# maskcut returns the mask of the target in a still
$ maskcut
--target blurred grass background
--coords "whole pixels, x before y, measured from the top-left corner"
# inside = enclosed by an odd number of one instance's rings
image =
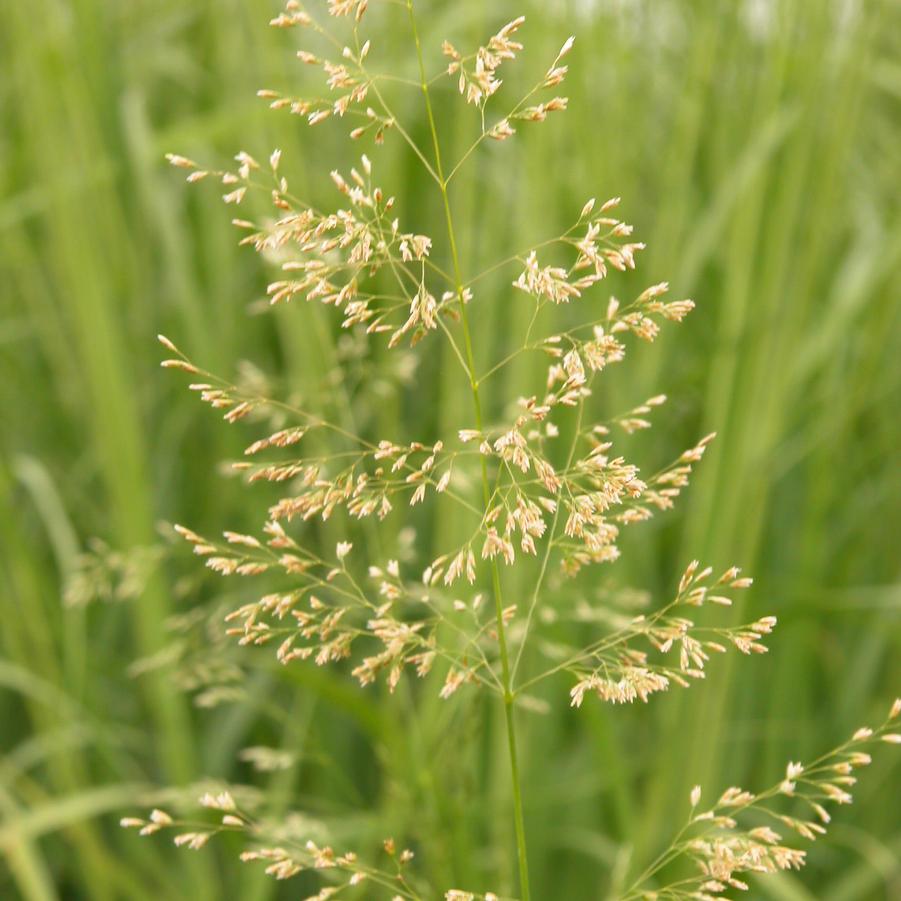
[[[237,863],[234,847],[172,857],[165,841],[140,840],[115,825],[152,788],[209,777],[248,780],[237,750],[258,743],[297,751],[296,765],[257,782],[272,810],[303,808],[349,836],[421,833],[423,867],[441,884],[511,891],[506,768],[490,713],[423,702],[412,717],[413,693],[359,692],[342,674],[252,666],[234,704],[204,710],[174,689],[165,669],[132,678],[129,665],[165,647],[167,618],[223,590],[181,558],[148,564],[137,598],[67,607],[61,598],[93,536],[121,554],[160,544],[159,520],[186,522],[203,533],[255,524],[264,506],[216,469],[247,442],[188,398],[180,380],[159,372],[156,332],[164,332],[210,370],[227,373],[246,357],[288,387],[321,386],[322,373],[356,353],[325,312],[298,305],[261,318],[247,314],[266,282],[258,258],[239,250],[216,189],[188,189],[161,161],[170,149],[214,163],[243,148],[261,158],[281,146],[284,171],[311,196],[331,197],[325,174],[357,152],[330,123],[313,132],[253,97],[258,87],[293,88],[301,79],[291,37],[265,27],[277,8],[268,0],[40,0],[0,4],[0,549],[3,624],[0,633],[0,898],[294,898]],[[606,898],[634,848],[646,855],[680,823],[691,784],[768,786],[786,763],[832,746],[859,724],[881,717],[901,683],[898,531],[901,526],[901,6],[893,0],[759,0],[718,4],[676,0],[572,0],[489,3],[422,3],[423,41],[436,71],[445,35],[473,47],[515,14],[526,13],[524,68],[538,71],[572,31],[579,35],[567,84],[570,112],[480,156],[453,196],[470,270],[557,231],[589,196],[622,194],[624,215],[648,246],[632,289],[669,278],[677,295],[695,297],[699,311],[611,378],[608,400],[618,408],[662,390],[672,399],[640,446],[653,464],[670,458],[708,430],[721,433],[677,511],[629,536],[614,578],[664,595],[688,559],[740,564],[757,578],[744,614],[776,613],[781,621],[766,659],[717,660],[710,681],[638,709],[566,709],[561,682],[550,714],[524,714],[527,813],[536,898]],[[897,763],[883,753],[802,874],[755,882],[752,897],[841,901],[901,898],[901,831]],[[399,376],[379,384],[378,434],[457,425],[470,414],[467,387],[437,351],[414,386]],[[395,135],[374,155],[378,177],[418,231],[443,236],[438,200]],[[501,353],[521,307],[500,291],[480,312],[476,341],[482,361]],[[443,140],[459,152],[472,126],[447,88],[438,97],[452,124]],[[411,91],[401,113],[414,134],[424,135],[419,98]],[[407,59],[407,33],[393,30],[373,37]],[[494,401],[517,395],[515,367]]]

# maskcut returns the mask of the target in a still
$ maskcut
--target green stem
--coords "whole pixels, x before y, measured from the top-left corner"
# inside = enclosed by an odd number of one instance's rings
[[[514,695],[512,689],[510,664],[503,613],[503,601],[499,568],[496,559],[492,559],[491,566],[500,661],[507,740],[511,774],[515,829],[522,901],[530,901],[530,895],[526,843],[515,728]],[[472,395],[477,429],[481,432],[483,428],[482,408],[469,324],[467,306],[464,299],[464,287],[448,192],[448,182],[444,175],[436,126],[429,93],[421,47],[413,7],[413,0],[406,1],[417,53],[422,88],[435,156],[435,168],[442,197],[452,258],[455,289],[460,305],[465,354]],[[488,508],[491,494],[486,460],[481,456],[481,472],[484,504]]]

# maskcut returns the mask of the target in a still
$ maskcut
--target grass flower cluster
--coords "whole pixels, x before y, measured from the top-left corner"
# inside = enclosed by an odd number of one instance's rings
[[[769,615],[735,626],[722,612],[752,583],[736,566],[720,572],[693,560],[676,580],[672,598],[639,615],[602,610],[563,640],[550,626],[568,612],[548,604],[548,584],[618,560],[622,532],[672,508],[714,436],[706,435],[663,468],[649,473],[620,453],[623,438],[647,429],[667,397],[658,394],[622,412],[604,413],[596,403],[604,373],[692,311],[692,300],[670,299],[666,282],[637,287],[628,300],[598,296],[609,271],[631,273],[644,246],[619,214],[619,198],[586,201],[567,230],[473,272],[463,259],[450,188],[486,141],[504,141],[569,106],[562,91],[575,38],[568,37],[523,96],[507,100],[501,75],[522,50],[523,17],[511,20],[470,54],[446,41],[436,62],[420,44],[414,1],[341,0],[304,5],[291,0],[270,25],[302,34],[299,61],[323,72],[324,96],[289,96],[269,88],[258,92],[271,105],[323,129],[348,120],[350,140],[382,145],[397,142],[417,158],[443,209],[445,234],[420,235],[387,186],[377,184],[378,152],[368,147],[354,167],[331,171],[334,205],[322,210],[293,193],[279,149],[262,162],[242,150],[229,170],[208,168],[175,153],[168,160],[193,182],[217,181],[227,205],[242,208],[233,225],[277,273],[266,291],[270,303],[323,305],[336,324],[388,350],[427,354],[430,342],[444,341],[471,395],[471,411],[449,434],[370,434],[356,429],[327,398],[299,404],[210,372],[167,337],[159,338],[171,355],[161,365],[190,375],[190,390],[227,420],[253,432],[234,473],[277,492],[254,535],[229,530],[214,539],[179,525],[176,530],[213,572],[265,583],[265,591],[225,612],[228,636],[240,645],[269,648],[281,666],[338,666],[364,688],[383,680],[391,693],[411,674],[446,701],[466,691],[487,690],[503,708],[521,900],[531,898],[521,756],[520,711],[538,685],[551,679],[563,704],[648,702],[650,696],[706,677],[712,657],[730,651],[758,655],[777,620]],[[807,765],[791,763],[775,787],[755,794],[733,787],[705,809],[700,788],[691,791],[689,819],[670,846],[637,877],[625,899],[710,899],[747,886],[747,875],[799,868],[805,854],[782,836],[815,840],[830,820],[826,805],[849,803],[856,770],[868,763],[871,742],[899,743],[897,702],[881,727],[859,730],[846,744]],[[156,808],[148,817],[122,820],[145,835],[174,828],[176,845],[199,849],[220,832],[239,832],[247,842],[241,859],[261,865],[278,880],[314,870],[323,880],[316,899],[349,894],[364,883],[360,897],[474,899],[498,896],[423,884],[411,851],[385,838],[383,859],[374,863],[286,832],[223,791],[200,798],[207,817],[190,821]],[[379,524],[394,517],[415,524],[416,506],[455,510],[469,531],[433,557],[384,546]],[[477,367],[471,309],[483,303],[529,305],[529,324],[522,341],[483,370]],[[368,15],[392,16],[408,31],[419,79],[376,71],[380,51],[365,34]],[[445,79],[461,95],[459,115],[474,115],[479,133],[459,159],[447,161],[432,96]],[[398,114],[386,86],[420,93],[427,125],[425,143]],[[537,376],[518,397],[497,396],[495,375],[524,358]],[[509,569],[532,565],[535,575],[525,596],[506,590]],[[341,538],[325,551],[318,526],[334,519]],[[504,296],[481,290],[498,273],[506,276]],[[692,876],[679,869],[684,859],[694,863]]]

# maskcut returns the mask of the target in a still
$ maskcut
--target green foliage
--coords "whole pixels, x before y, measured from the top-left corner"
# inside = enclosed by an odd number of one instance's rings
[[[290,748],[294,757],[255,777],[271,811],[301,809],[331,840],[376,845],[385,834],[420,837],[417,854],[435,884],[491,887],[498,866],[506,886],[514,884],[504,756],[495,753],[504,726],[489,707],[421,701],[356,687],[340,674],[230,656],[242,678],[192,672],[189,687],[229,689],[233,704],[197,706],[175,690],[167,667],[172,621],[223,590],[177,553],[146,569],[144,593],[117,603],[65,604],[95,535],[122,561],[165,543],[158,521],[182,521],[201,532],[256,525],[244,491],[210,465],[241,454],[242,434],[196,406],[158,367],[157,332],[172,335],[211,371],[228,372],[245,355],[287,392],[327,391],[336,361],[356,360],[360,380],[372,377],[372,362],[329,319],[298,303],[255,317],[265,276],[254,253],[239,251],[216,191],[186,189],[162,160],[166,150],[224,162],[240,147],[263,159],[277,145],[294,184],[313,199],[333,190],[323,174],[346,163],[343,128],[273,114],[253,94],[263,85],[291,91],[303,74],[283,35],[264,24],[277,10],[269,2],[46,0],[0,5],[0,455],[0,543],[2,760],[0,764],[0,895],[27,898],[276,897],[278,889],[212,846],[171,866],[168,849],[115,827],[123,804],[178,802],[157,790],[175,783],[192,799],[201,777],[251,781],[249,746]],[[677,513],[628,536],[617,570],[583,577],[576,590],[595,599],[611,579],[665,595],[689,557],[746,567],[757,579],[734,623],[772,612],[781,620],[767,662],[718,660],[715,680],[644,710],[570,710],[557,702],[524,717],[528,829],[535,898],[615,896],[638,861],[654,855],[684,817],[686,786],[769,785],[792,759],[838,743],[861,722],[881,720],[901,677],[897,551],[901,485],[897,466],[901,265],[901,69],[901,11],[896,4],[622,2],[486,4],[461,0],[423,14],[423,48],[436,63],[444,37],[469,48],[521,11],[530,61],[552,59],[565,35],[579,31],[567,86],[571,112],[522,141],[489,146],[453,193],[462,254],[479,266],[564,228],[587,196],[619,194],[648,249],[641,265],[648,282],[666,278],[700,309],[651,354],[605,383],[611,409],[628,409],[664,388],[676,401],[658,420],[651,463],[665,463],[709,430],[720,433]],[[897,761],[883,754],[803,876],[756,883],[755,896],[847,901],[895,897],[901,880],[901,820],[886,796],[898,779]],[[456,426],[472,403],[446,348],[425,357],[424,373],[380,375],[375,432]],[[443,213],[410,153],[390,135],[377,170],[422,233],[441,234]],[[525,331],[527,310],[505,287],[473,324],[486,362],[497,358],[510,330]],[[428,124],[413,97],[399,113],[424,145]],[[514,363],[498,396],[513,396],[529,373]],[[472,140],[467,117],[456,114],[455,159]],[[456,736],[483,736],[480,752],[457,754]],[[384,34],[383,47],[405,46],[407,34]],[[417,387],[439,380],[439,397]]]

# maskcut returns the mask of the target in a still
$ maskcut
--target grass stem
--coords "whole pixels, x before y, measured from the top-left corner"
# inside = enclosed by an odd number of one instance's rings
[[[512,689],[511,672],[504,620],[502,588],[497,560],[492,559],[491,567],[502,681],[506,732],[511,775],[521,901],[529,901],[530,897],[526,841],[515,727],[514,696]],[[477,428],[481,432],[483,428],[482,404],[476,370],[462,276],[448,191],[448,182],[444,175],[437,131],[428,86],[412,0],[406,1],[415,43],[427,116],[435,154],[435,168],[442,197],[452,259],[456,294],[459,299],[466,360],[469,376]],[[490,505],[491,492],[486,462],[483,455],[481,461],[481,475],[484,501],[486,508]]]

